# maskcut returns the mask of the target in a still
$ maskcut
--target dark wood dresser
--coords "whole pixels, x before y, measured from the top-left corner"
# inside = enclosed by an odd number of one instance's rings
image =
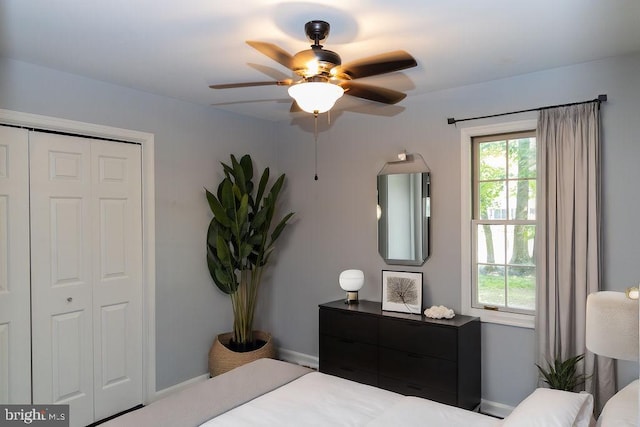
[[[458,315],[449,320],[437,320],[415,315],[382,311],[380,302],[361,301],[356,305],[348,305],[341,300],[319,305],[319,371],[404,394],[416,396],[472,410],[480,404],[481,394],[481,335],[480,322],[477,317]]]

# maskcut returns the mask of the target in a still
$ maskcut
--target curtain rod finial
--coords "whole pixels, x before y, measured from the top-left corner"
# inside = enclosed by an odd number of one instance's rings
[[[455,118],[447,118],[447,124],[454,124],[456,122]]]
[[[607,100],[607,95],[605,94],[602,94],[598,95],[598,101],[602,102],[606,102]]]

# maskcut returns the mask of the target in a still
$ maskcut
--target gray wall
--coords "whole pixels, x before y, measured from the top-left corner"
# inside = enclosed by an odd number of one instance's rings
[[[219,161],[227,162],[231,153],[239,155],[249,152],[259,166],[274,165],[274,124],[227,113],[217,110],[104,83],[19,62],[0,59],[0,108],[147,132],[155,134],[156,264],[156,367],[157,371],[156,384],[158,390],[200,375],[207,371],[207,354],[214,335],[231,330],[232,316],[228,297],[213,286],[205,263],[205,237],[210,215],[203,188],[215,189],[222,176]]]
[[[272,331],[283,348],[317,356],[317,304],[342,297],[337,281],[339,272],[348,268],[361,268],[367,280],[361,297],[380,301],[380,270],[397,268],[385,265],[376,252],[375,176],[382,166],[402,149],[422,154],[432,170],[433,255],[422,268],[405,268],[424,272],[424,305],[441,304],[460,310],[460,189],[459,129],[446,124],[446,118],[488,114],[536,106],[589,99],[606,92],[611,100],[603,106],[604,146],[604,287],[621,290],[640,281],[636,259],[640,249],[640,237],[634,216],[640,209],[636,186],[640,179],[640,147],[635,140],[640,131],[640,55],[590,63],[408,98],[401,104],[407,109],[396,117],[370,116],[346,112],[332,115],[332,126],[320,133],[318,149],[319,181],[313,181],[314,154],[311,118],[279,123],[264,122],[10,60],[0,59],[0,108],[155,133],[157,291],[157,388],[161,389],[205,373],[208,347],[216,334],[231,329],[230,303],[210,282],[204,259],[204,235],[210,216],[201,187],[214,187],[220,177],[218,162],[227,160],[230,153],[251,152],[260,167],[269,165],[289,175],[283,202],[298,214],[279,242],[274,264],[267,274],[258,326]],[[534,337],[532,330],[483,324],[483,398],[515,406],[535,386]],[[623,364],[620,376],[626,381],[639,374],[636,364]]]
[[[401,103],[407,110],[394,117],[367,116],[354,113],[334,114],[331,127],[320,134],[318,149],[319,181],[313,181],[314,150],[312,133],[296,125],[279,129],[281,136],[277,149],[280,168],[288,173],[291,209],[297,211],[297,221],[288,233],[288,241],[282,243],[270,290],[270,327],[278,338],[282,347],[309,354],[317,354],[317,304],[344,297],[336,281],[341,270],[349,268],[363,269],[366,281],[361,297],[379,301],[381,296],[381,269],[422,271],[424,276],[424,305],[441,304],[459,310],[461,298],[460,281],[460,127],[537,117],[535,113],[506,116],[499,119],[460,123],[457,128],[446,123],[446,117],[463,118],[591,99],[602,93],[608,94],[609,100],[602,108],[603,139],[604,253],[604,288],[621,291],[640,282],[637,257],[640,252],[640,229],[635,218],[640,208],[637,186],[640,181],[640,146],[637,142],[640,127],[640,54],[588,63],[407,98]],[[401,149],[422,154],[431,169],[432,181],[432,256],[422,268],[385,265],[376,250],[376,175],[386,161],[393,160]],[[514,406],[536,386],[537,373],[535,366],[535,339],[533,330],[483,323],[483,399]],[[638,376],[638,365],[624,362],[619,365],[620,382],[625,384]]]

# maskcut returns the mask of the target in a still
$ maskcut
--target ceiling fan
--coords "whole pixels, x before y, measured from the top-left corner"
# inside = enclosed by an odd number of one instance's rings
[[[316,115],[331,109],[336,101],[344,94],[386,104],[395,104],[405,98],[407,94],[394,90],[355,82],[356,79],[388,73],[417,66],[416,60],[407,52],[400,50],[369,57],[343,65],[340,56],[335,52],[325,49],[319,44],[327,38],[330,28],[329,22],[314,20],[306,23],[304,32],[313,43],[310,49],[304,50],[292,55],[272,43],[256,41],[246,41],[250,46],[289,69],[295,74],[295,79],[287,79],[276,81],[265,81],[209,85],[213,89],[223,89],[270,85],[289,86],[288,93],[294,100],[291,108],[292,112],[303,110]]]

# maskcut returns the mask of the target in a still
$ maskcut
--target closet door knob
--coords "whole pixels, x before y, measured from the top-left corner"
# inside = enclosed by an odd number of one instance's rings
[[[68,301],[66,302],[70,302],[68,303],[72,302],[73,298],[72,297],[68,297],[66,300]]]

